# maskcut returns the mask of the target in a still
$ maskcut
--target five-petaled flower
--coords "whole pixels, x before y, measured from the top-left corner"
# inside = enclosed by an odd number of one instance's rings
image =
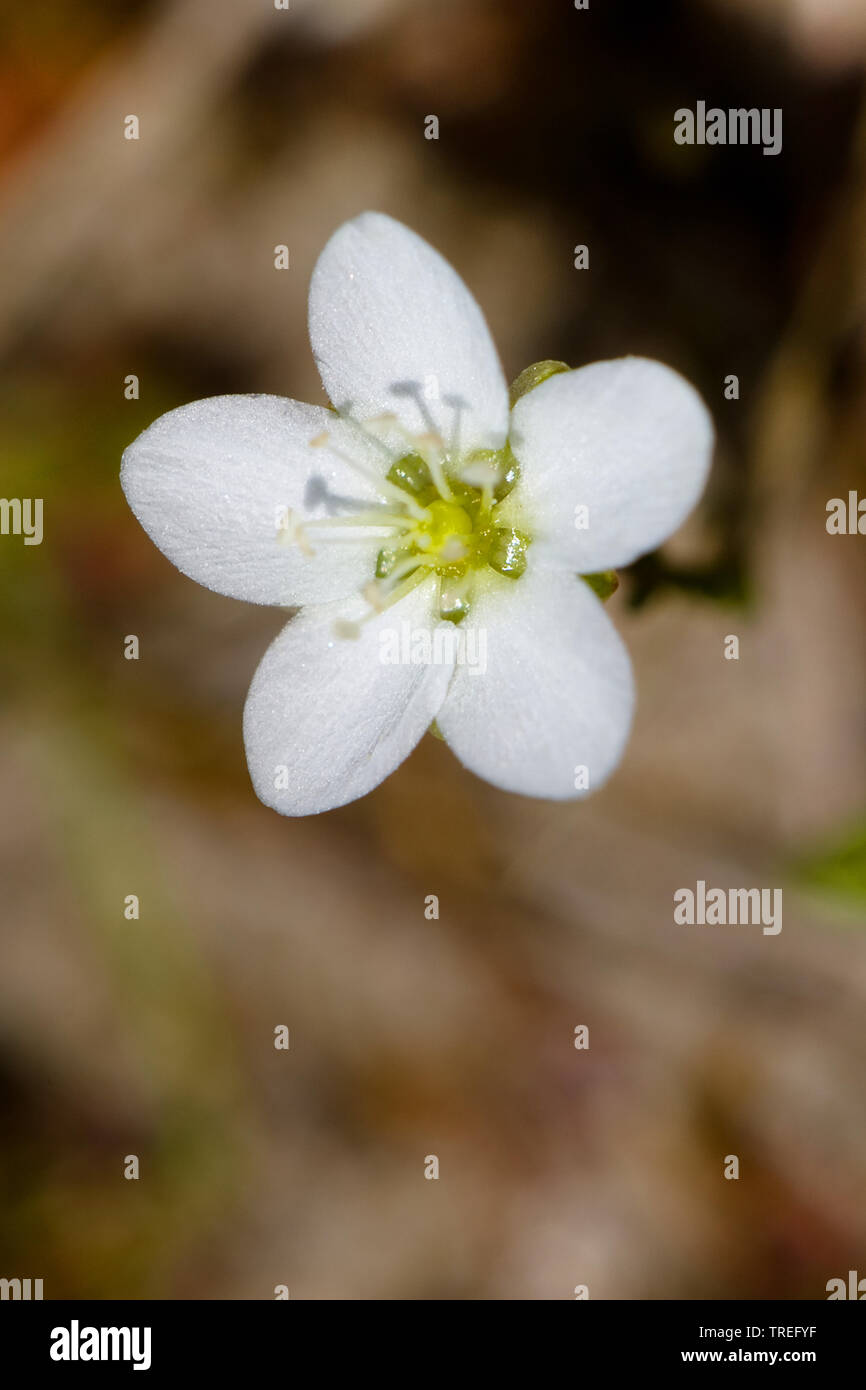
[[[185,573],[215,591],[253,602],[299,608],[265,654],[251,684],[243,719],[249,769],[259,798],[285,815],[306,815],[342,805],[371,791],[403,761],[432,724],[466,767],[503,790],[565,800],[598,788],[621,759],[635,703],[629,657],[588,577],[626,565],[664,540],[694,507],[706,480],[714,433],[700,397],[681,376],[657,362],[630,357],[569,370],[554,362],[526,371],[509,392],[485,321],[473,297],[448,263],[413,232],[383,214],[365,213],[337,229],[319,258],[310,287],[309,316],[312,348],[333,409],[266,395],[221,396],[192,403],[161,416],[123,454],[122,483],[130,506],[155,543]],[[486,638],[483,673],[457,660],[459,643],[439,642],[437,660],[382,661],[383,637],[401,631],[451,637],[457,632]]]

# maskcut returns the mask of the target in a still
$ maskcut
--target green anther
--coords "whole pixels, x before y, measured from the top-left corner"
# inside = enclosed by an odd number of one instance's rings
[[[603,601],[609,598],[619,587],[619,576],[615,570],[600,572],[580,576],[597,595]]]
[[[375,574],[376,578],[385,578],[392,572],[397,560],[397,553],[391,549],[384,548],[378,552],[375,570]]]
[[[513,528],[505,527],[495,527],[487,554],[487,563],[499,574],[512,578],[518,578],[525,572],[527,561],[526,556],[530,540],[525,534]]]
[[[464,597],[458,598],[446,606],[443,595],[443,601],[440,607],[440,616],[442,620],[449,621],[455,624],[459,623],[466,617],[470,610],[470,605],[468,599]]]
[[[408,454],[392,464],[386,476],[388,481],[397,486],[417,500],[421,505],[425,505],[439,495],[434,484],[427,464],[419,454]]]
[[[509,387],[509,405],[512,410],[519,399],[554,375],[572,370],[569,366],[563,362],[552,360],[545,360],[533,364],[524,369]]]
[[[464,619],[470,610],[469,590],[465,578],[457,578],[452,580],[444,579],[441,587],[439,612],[442,619],[456,624]]]

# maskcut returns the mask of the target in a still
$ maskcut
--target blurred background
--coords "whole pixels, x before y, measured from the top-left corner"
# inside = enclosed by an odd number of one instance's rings
[[[44,544],[0,537],[2,969],[0,973],[0,1276],[43,1278],[46,1298],[273,1298],[276,1284],[313,1299],[567,1299],[584,1283],[593,1298],[824,1298],[827,1279],[866,1269],[866,723],[866,590],[862,538],[826,534],[826,501],[866,484],[866,127],[863,116],[864,0],[657,0],[651,4],[437,0],[226,0],[4,4],[0,66],[0,493],[44,499]],[[510,797],[476,780],[433,738],[366,800],[311,820],[285,821],[256,802],[244,764],[240,713],[254,666],[285,615],[210,594],[176,572],[139,529],[117,485],[121,449],[162,411],[211,393],[261,391],[322,400],[305,330],[308,275],[330,231],[366,207],[404,219],[452,260],[485,309],[509,378],[540,357],[581,364],[634,351],[681,369],[706,396],[720,436],[711,485],[700,511],[664,549],[627,571],[610,609],[634,656],[640,700],[634,736],[618,774],[586,804],[558,805]],[[674,926],[671,895],[696,884],[784,887],[784,930]],[[783,152],[674,145],[673,111],[696,104],[784,108]],[[590,270],[574,270],[574,245],[589,245]],[[722,658],[727,634],[740,636],[740,661]],[[723,1179],[725,1155],[740,1156],[740,1180]],[[274,245],[285,243],[292,267],[274,271]],[[125,635],[139,636],[140,660],[123,659]],[[140,117],[140,140],[122,138],[127,114]],[[424,919],[425,895],[439,895],[440,919]],[[124,919],[126,895],[139,895],[140,920]],[[123,1179],[128,1154],[140,1157],[140,1180]],[[439,141],[423,138],[428,114],[440,118]],[[273,1048],[279,1024],[290,1028],[290,1051]],[[740,399],[724,399],[727,375],[739,376]]]

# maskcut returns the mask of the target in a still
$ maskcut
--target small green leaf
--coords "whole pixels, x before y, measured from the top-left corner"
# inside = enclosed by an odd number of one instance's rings
[[[866,902],[866,821],[856,826],[835,846],[803,860],[798,867],[797,876],[800,882],[813,888],[823,889],[830,894],[858,902]]]

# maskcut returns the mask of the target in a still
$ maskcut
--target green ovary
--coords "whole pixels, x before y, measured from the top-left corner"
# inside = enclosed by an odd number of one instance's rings
[[[406,494],[406,519],[413,522],[398,540],[379,551],[376,568],[376,579],[396,578],[404,573],[427,576],[436,575],[440,582],[439,612],[441,617],[458,624],[470,610],[474,578],[486,569],[513,580],[519,579],[526,569],[526,554],[531,539],[526,533],[496,522],[496,505],[517,483],[519,469],[508,446],[497,454],[487,450],[466,461],[488,473],[489,483],[478,485],[442,475],[435,482],[428,464],[417,454],[408,454],[392,465],[387,480]]]

